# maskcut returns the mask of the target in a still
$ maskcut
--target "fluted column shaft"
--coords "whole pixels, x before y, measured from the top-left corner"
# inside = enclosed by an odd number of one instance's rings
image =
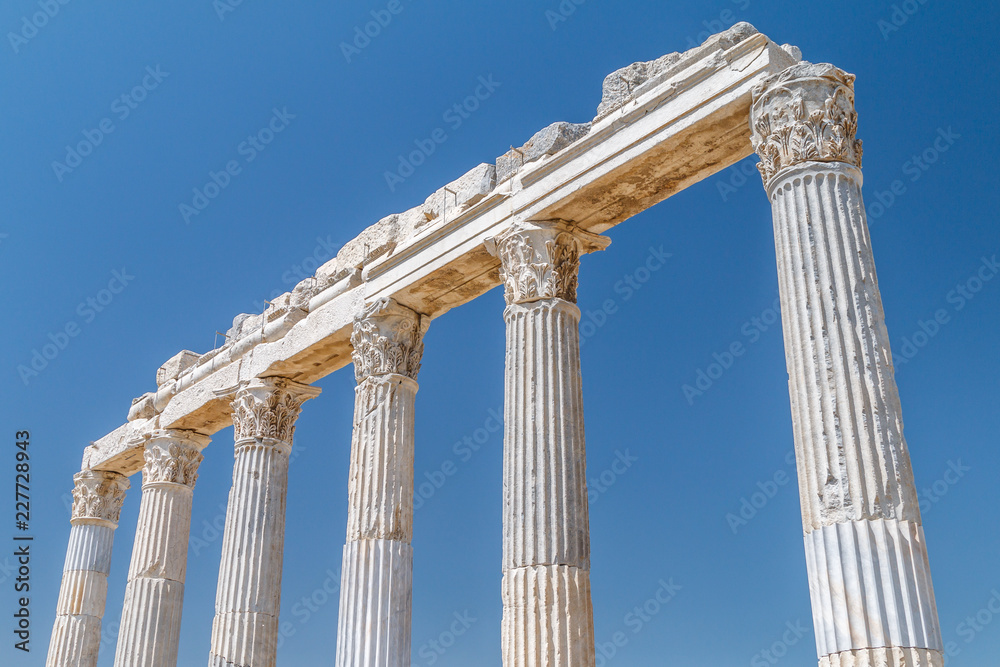
[[[318,395],[319,389],[281,378],[265,378],[245,382],[237,388],[232,402],[235,437],[235,464],[225,523],[215,617],[213,623],[209,667],[275,667],[277,650],[288,469],[295,423],[304,401]]]
[[[96,667],[101,638],[101,625],[107,597],[107,579],[110,568],[114,532],[117,527],[123,502],[129,483],[127,477],[114,472],[86,470],[75,475],[70,537],[57,606],[57,612],[45,667]]]
[[[189,431],[154,431],[145,445],[141,504],[125,596],[114,667],[171,667],[177,664],[194,484],[197,478],[197,469],[203,457],[200,451],[208,444],[209,439]]]
[[[414,481],[414,406],[425,325],[420,315],[392,301],[384,300],[374,303],[356,318],[352,338],[354,364],[357,382],[349,486],[347,541],[344,550],[336,661],[337,667],[409,667],[410,661],[412,592],[412,532]]]
[[[504,314],[506,325],[503,539],[503,583],[502,655],[504,667],[586,667],[595,665],[593,617],[590,588],[590,554],[585,445],[579,346],[580,309],[575,305],[580,254],[607,247],[607,239],[583,232],[563,222],[521,223],[486,243],[489,250],[500,258],[507,305]]]
[[[821,667],[941,667],[942,643],[913,474],[903,432],[901,410],[861,192],[861,144],[857,139],[852,76],[832,66],[801,63],[766,81],[755,90],[751,122],[765,186],[772,204],[784,335],[812,607]]]

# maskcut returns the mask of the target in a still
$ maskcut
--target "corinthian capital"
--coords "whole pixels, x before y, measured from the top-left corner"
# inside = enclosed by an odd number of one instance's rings
[[[486,240],[487,251],[501,259],[501,278],[505,287],[505,298],[508,305],[556,297],[575,304],[580,255],[605,249],[611,242],[607,238],[581,230],[563,221],[543,222],[520,222],[498,235]]]
[[[197,470],[203,458],[201,451],[209,443],[209,438],[190,431],[170,430],[159,430],[154,432],[146,443],[144,453],[143,484],[166,483],[182,485],[193,488],[197,478]]]
[[[857,119],[854,103],[853,75],[831,65],[802,62],[767,78],[752,90],[751,126],[753,147],[760,158],[758,165],[766,188],[770,187],[777,175],[785,169],[808,161],[848,163],[860,168],[862,159],[862,142],[856,139]]]
[[[252,379],[242,383],[233,389],[223,390],[220,394],[233,394],[232,405],[232,417],[237,445],[243,440],[274,441],[290,444],[293,438],[295,422],[301,411],[302,404],[320,393],[319,388],[278,377]]]
[[[355,368],[356,379],[359,384],[368,377],[389,374],[403,375],[415,380],[419,371],[423,350],[423,335],[426,329],[424,318],[414,311],[399,304],[392,299],[384,298],[370,305],[355,318],[351,340],[353,348],[352,356]]]
[[[126,493],[130,486],[127,476],[114,472],[95,470],[86,470],[74,475],[73,500],[71,518],[74,523],[102,522],[117,525]]]

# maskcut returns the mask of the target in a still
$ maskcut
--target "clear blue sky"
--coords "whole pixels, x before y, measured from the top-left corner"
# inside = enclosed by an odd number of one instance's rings
[[[70,523],[65,499],[84,446],[124,422],[132,398],[154,388],[155,368],[182,348],[205,353],[234,317],[297,282],[296,268],[326,257],[372,222],[420,203],[430,192],[557,120],[586,122],[594,116],[606,73],[700,42],[699,33],[745,19],[775,40],[799,45],[808,60],[833,63],[855,74],[871,231],[891,342],[898,355],[940,308],[949,318],[897,371],[917,483],[925,493],[924,519],[944,639],[960,648],[952,665],[991,666],[1000,654],[1000,618],[968,624],[1000,588],[1000,386],[1000,278],[986,283],[969,300],[951,294],[1000,250],[997,220],[997,4],[911,0],[891,32],[891,2],[766,2],[755,0],[585,2],[557,23],[558,1],[486,3],[401,1],[403,10],[349,62],[341,45],[388,2],[283,3],[248,0],[221,15],[210,0],[177,3],[69,1],[34,31],[21,20],[42,11],[36,1],[9,0],[0,7],[2,104],[0,179],[0,287],[7,321],[2,356],[3,485],[13,486],[14,430],[31,429],[33,454],[32,653],[12,649],[13,582],[0,571],[0,663],[43,665]],[[615,298],[618,309],[585,343],[582,351],[589,470],[597,500],[592,504],[593,592],[598,643],[622,630],[629,640],[608,665],[770,665],[760,652],[789,637],[780,664],[805,665],[815,661],[797,492],[787,463],[792,437],[783,348],[778,326],[765,327],[777,288],[770,210],[758,178],[726,171],[611,230],[612,247],[583,261],[579,304],[586,313]],[[501,292],[497,290],[431,324],[417,397],[417,483],[451,459],[459,470],[416,511],[413,634],[414,665],[500,665],[501,435],[481,431],[502,401],[504,341]],[[327,571],[339,572],[345,526],[354,375],[347,369],[327,377],[299,421],[290,483],[282,616],[294,630],[278,651],[281,665],[332,665],[337,619],[336,595],[321,604]],[[190,555],[180,665],[206,663],[221,543],[209,525],[221,516],[231,480],[232,432],[228,428],[208,447],[195,497],[194,543]],[[117,534],[105,624],[117,626],[140,499],[136,477]],[[405,181],[390,190],[384,173],[439,127],[449,138]],[[748,350],[702,395],[686,400],[682,389],[736,340]],[[26,385],[17,369],[70,323],[78,334]],[[179,209],[233,159],[240,172],[188,223]],[[491,75],[500,87],[458,126],[443,115]],[[651,247],[673,255],[638,291],[615,290],[647,257]],[[745,526],[727,521],[759,485],[776,493]],[[662,580],[682,587],[667,605],[646,619],[630,613],[656,594]],[[242,142],[269,124],[277,108],[283,130],[260,150]],[[469,626],[442,655],[430,647],[467,611]],[[100,298],[117,270],[128,274],[128,286],[98,310],[86,301]],[[96,131],[101,143],[78,161],[65,151]],[[14,508],[6,502],[0,536],[10,552]],[[882,211],[871,207],[897,179],[901,193]],[[467,437],[484,441],[477,452],[455,444]],[[101,666],[113,664],[113,640],[102,650]],[[931,165],[912,162],[930,148]]]

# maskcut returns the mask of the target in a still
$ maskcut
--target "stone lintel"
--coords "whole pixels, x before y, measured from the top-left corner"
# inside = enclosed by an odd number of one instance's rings
[[[387,297],[432,319],[500,285],[499,260],[486,250],[484,239],[498,236],[520,220],[569,220],[584,231],[599,234],[693,184],[752,154],[749,122],[752,89],[771,75],[783,71],[798,60],[797,49],[780,46],[761,34],[745,29],[736,41],[727,31],[682,54],[678,60],[633,91],[614,109],[593,122],[590,132],[557,152],[524,165],[513,176],[471,205],[443,216],[402,239],[392,251],[363,266],[363,283],[325,301],[316,295],[318,306],[302,319],[271,323],[274,328],[249,350],[225,348],[161,386],[154,397],[155,411],[137,411],[136,420],[98,440],[85,454],[88,464],[131,474],[141,468],[143,455],[134,453],[136,435],[157,427],[195,430],[210,435],[231,424],[228,401],[216,392],[250,378],[280,375],[307,385],[351,363],[354,316],[368,303]]]

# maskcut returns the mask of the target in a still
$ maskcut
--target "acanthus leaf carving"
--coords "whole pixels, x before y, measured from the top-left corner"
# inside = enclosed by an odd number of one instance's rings
[[[490,245],[491,250],[501,261],[501,278],[505,287],[505,300],[508,305],[546,299],[557,298],[576,303],[580,260],[582,254],[607,247],[608,239],[573,228],[566,223],[556,221],[548,223],[531,223],[515,226],[492,241]]]
[[[73,500],[71,514],[71,520],[94,519],[118,524],[126,492],[130,485],[127,477],[116,472],[104,471],[86,470],[74,475]]]
[[[419,372],[423,350],[423,337],[424,331],[423,318],[417,313],[389,299],[381,299],[367,308],[355,318],[351,340],[353,348],[352,357],[354,363],[356,379],[359,384],[368,377],[390,374],[402,375],[415,380]]]
[[[754,88],[751,127],[754,148],[760,159],[757,167],[767,188],[782,170],[808,161],[848,163],[860,168],[862,164],[862,142],[856,138],[857,116],[854,106],[853,76],[831,65],[802,62],[770,77]]]
[[[241,385],[236,391],[232,401],[232,417],[236,442],[249,439],[279,441],[290,444],[293,438],[296,421],[306,400],[319,394],[320,389],[282,378],[257,378]]]
[[[196,446],[180,441],[163,438],[153,440],[148,443],[144,451],[143,484],[162,482],[171,483],[194,487],[198,476],[197,471],[203,456]]]

